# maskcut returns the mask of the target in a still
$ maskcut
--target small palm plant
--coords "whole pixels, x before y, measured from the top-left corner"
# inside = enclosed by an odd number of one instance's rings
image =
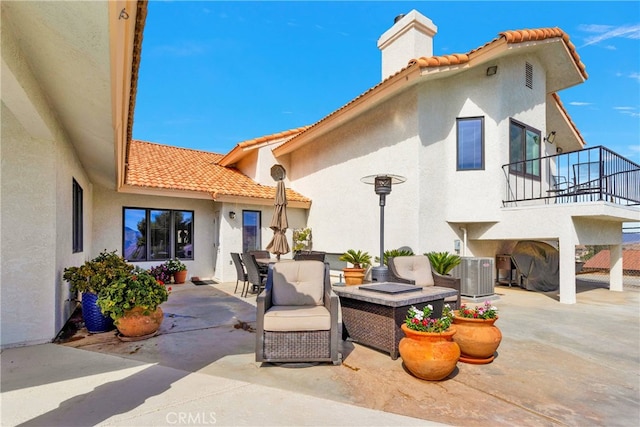
[[[361,268],[366,268],[370,265],[371,261],[371,257],[369,253],[359,250],[350,249],[341,256],[340,256],[339,260],[347,262],[353,264],[354,268],[360,269]]]
[[[437,273],[442,275],[446,275],[455,267],[460,264],[461,260],[460,256],[446,252],[430,252],[423,254],[428,257],[433,268]]]
[[[410,256],[414,255],[413,251],[410,249],[391,249],[393,250],[388,250],[384,251],[383,258],[384,256],[384,265],[388,265],[388,258],[393,257]],[[379,263],[380,261],[379,257],[375,257],[375,262]]]

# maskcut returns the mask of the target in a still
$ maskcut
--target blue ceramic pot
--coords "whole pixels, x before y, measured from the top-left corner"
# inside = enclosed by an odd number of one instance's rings
[[[113,330],[114,328],[113,320],[108,316],[103,315],[97,303],[98,295],[93,293],[82,293],[82,313],[86,328],[91,333],[98,333],[107,332]]]

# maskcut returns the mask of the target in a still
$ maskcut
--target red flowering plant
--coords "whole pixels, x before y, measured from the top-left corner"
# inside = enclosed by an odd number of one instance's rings
[[[491,301],[486,301],[483,305],[477,306],[473,308],[469,308],[466,304],[462,303],[460,308],[455,315],[459,317],[465,318],[486,319],[492,319],[497,318],[498,308],[492,305]]]
[[[453,314],[448,304],[445,305],[442,312],[442,317],[436,319],[430,318],[434,308],[429,304],[420,310],[413,306],[409,308],[405,323],[409,329],[422,332],[431,332],[440,333],[446,331],[452,323]]]

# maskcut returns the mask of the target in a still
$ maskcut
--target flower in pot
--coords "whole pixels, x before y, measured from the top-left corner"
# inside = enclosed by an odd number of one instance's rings
[[[131,274],[119,278],[100,291],[98,298],[98,304],[104,314],[109,315],[113,320],[121,335],[128,337],[138,337],[153,334],[158,330],[163,318],[163,312],[159,306],[168,299],[170,289],[161,284],[147,271],[137,268]]]
[[[177,284],[181,284],[186,281],[187,273],[187,266],[178,259],[176,257],[175,259],[171,259],[165,262],[165,266],[166,266],[169,272],[174,278],[174,282]]]
[[[118,255],[115,251],[109,253],[105,250],[96,257],[80,266],[64,268],[63,279],[70,283],[71,292],[82,292],[82,312],[85,326],[90,333],[96,333],[105,332],[113,329],[113,322],[111,318],[103,314],[97,304],[98,294],[113,282],[130,274],[134,269],[133,265],[127,263],[125,259]]]
[[[428,257],[432,266],[434,271],[439,274],[444,275],[448,275],[451,270],[455,267],[460,264],[461,260],[460,256],[450,253],[446,252],[431,252],[423,254]]]
[[[459,310],[454,311],[454,315],[453,322],[457,331],[454,340],[460,346],[461,354],[460,361],[473,364],[484,364],[492,362],[495,357],[495,353],[501,341],[502,336],[501,332],[494,324],[498,318],[498,310],[490,301],[486,301],[484,304],[473,307],[462,304]]]
[[[363,283],[366,269],[371,263],[371,256],[366,252],[359,250],[350,249],[340,256],[339,260],[352,264],[354,266],[350,268],[344,268],[343,271],[345,278],[346,285],[358,285]]]
[[[170,283],[171,279],[171,273],[169,269],[165,263],[159,265],[151,267],[148,271],[156,280],[162,284]]]
[[[429,304],[421,309],[411,306],[405,320],[401,327],[406,336],[399,342],[399,351],[405,366],[414,376],[426,380],[442,380],[454,371],[461,353],[458,345],[453,339],[456,333],[455,327],[451,326],[453,315],[448,304],[443,307],[442,318],[431,318],[433,307]]]

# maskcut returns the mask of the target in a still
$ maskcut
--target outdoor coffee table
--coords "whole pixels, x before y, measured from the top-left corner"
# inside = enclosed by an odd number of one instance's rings
[[[405,284],[389,282],[355,286],[333,287],[334,291],[339,297],[342,313],[343,330],[342,335],[343,340],[349,338],[354,342],[369,346],[389,353],[394,361],[398,356],[398,345],[404,334],[400,327],[406,317],[409,307],[416,306],[419,310],[430,303],[433,308],[432,317],[436,318],[441,316],[444,303],[444,298],[457,295],[457,291],[449,288],[430,286],[424,288]]]

